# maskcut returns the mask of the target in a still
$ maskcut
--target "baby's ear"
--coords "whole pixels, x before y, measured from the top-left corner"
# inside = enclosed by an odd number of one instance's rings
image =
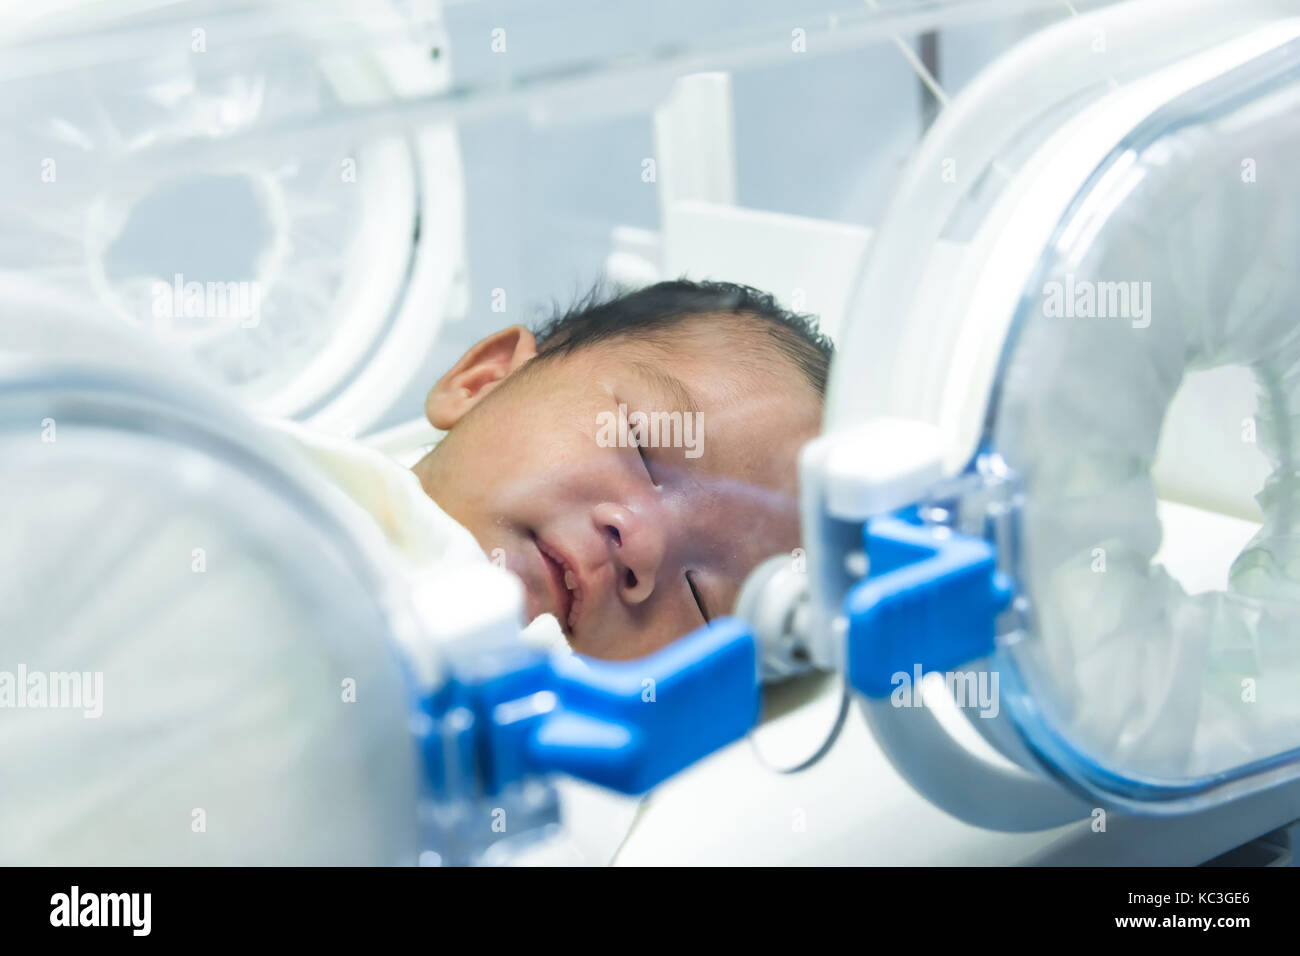
[[[435,429],[450,430],[480,400],[498,384],[537,354],[536,339],[524,326],[516,325],[493,334],[474,345],[433,387],[426,400],[426,415]]]

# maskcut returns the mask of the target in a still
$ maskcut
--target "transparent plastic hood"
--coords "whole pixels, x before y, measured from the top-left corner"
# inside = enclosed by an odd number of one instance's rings
[[[967,665],[1001,681],[1001,720],[970,722],[1014,769],[1069,782],[1090,801],[1158,814],[1194,811],[1297,777],[1300,758],[1300,682],[1295,548],[1294,417],[1300,397],[1296,358],[1300,191],[1290,171],[1300,165],[1300,30],[1290,5],[1260,0],[1235,6],[1203,4],[1185,26],[1172,5],[1129,4],[1036,34],[976,78],[932,127],[903,176],[859,279],[830,389],[826,439],[849,446],[878,419],[898,421],[931,443],[943,477],[927,491],[912,489],[923,521],[991,540],[1018,596],[998,621],[995,653]],[[914,785],[961,817],[1015,828],[1016,811],[989,814],[961,773],[935,776],[905,744],[921,733],[953,743],[958,734],[882,706],[872,729]],[[830,633],[851,579],[840,570],[856,543],[838,543],[839,525],[805,520],[831,547],[814,577],[823,591],[815,603]],[[1030,787],[973,758],[985,775],[1032,803]],[[1088,44],[1104,26],[1107,55],[1098,59]],[[1043,820],[1068,811],[1042,794]],[[815,651],[832,660],[838,648],[829,641]]]
[[[483,334],[580,295],[599,278],[626,287],[684,274],[753,282],[800,310],[819,312],[832,332],[865,235],[908,144],[917,137],[935,103],[918,81],[909,44],[918,33],[953,30],[949,54],[928,66],[950,92],[1010,39],[1071,12],[1054,0],[895,0],[765,4],[676,0],[651,5],[413,0],[190,0],[174,3],[61,0],[0,13],[0,266],[88,296],[124,324],[141,327],[192,359],[205,376],[261,411],[356,435],[415,416],[430,383]],[[693,76],[693,88],[674,96],[675,82]]]
[[[1300,748],[1300,550],[1296,448],[1300,409],[1300,186],[1292,172],[1300,166],[1300,46],[1294,41],[1170,103],[1132,131],[1093,173],[1058,225],[1020,300],[990,410],[984,448],[1000,457],[1023,484],[1018,573],[1031,607],[1031,627],[1005,642],[1001,652],[1022,681],[1021,724],[1035,747],[1069,775],[1138,799],[1175,800],[1295,776]],[[1254,381],[1254,406],[1245,417],[1212,413],[1228,399],[1222,389],[1201,403],[1181,398],[1210,372],[1234,367]],[[1204,530],[1221,518],[1237,529],[1252,493],[1264,520],[1248,543]],[[1247,487],[1224,459],[1261,455],[1271,471],[1261,487]],[[1223,569],[1189,587],[1168,570],[1191,561]],[[1170,538],[1173,515],[1201,530]]]
[[[392,638],[405,621],[373,533],[349,520],[343,501],[246,419],[189,381],[149,372],[147,343],[27,299],[22,310],[30,324],[0,323],[0,521],[5,541],[0,563],[0,762],[7,768],[0,826],[0,860],[9,864],[382,864],[414,861],[416,852],[416,754],[407,725],[407,689]],[[48,338],[42,355],[32,352],[31,332]],[[7,303],[16,306],[18,289],[6,284]]]

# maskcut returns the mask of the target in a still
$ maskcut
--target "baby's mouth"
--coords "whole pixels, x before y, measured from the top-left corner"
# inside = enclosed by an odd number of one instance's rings
[[[548,574],[556,610],[555,615],[567,637],[572,638],[581,608],[582,592],[580,580],[571,565],[561,553],[533,534],[533,538]]]

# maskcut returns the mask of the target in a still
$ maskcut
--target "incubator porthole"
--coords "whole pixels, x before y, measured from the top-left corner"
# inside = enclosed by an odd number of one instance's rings
[[[135,192],[101,197],[88,211],[86,249],[91,285],[101,301],[126,323],[143,326],[172,346],[188,352],[197,365],[252,404],[281,403],[308,409],[345,381],[388,329],[401,298],[415,247],[415,197],[409,146],[400,140],[377,142],[364,149],[341,149],[260,168],[203,170],[150,183]],[[337,182],[337,172],[351,157],[382,183]]]
[[[451,126],[413,124],[361,134],[335,121],[341,112],[388,108],[408,96],[433,95],[450,81],[443,33],[436,23],[405,40],[401,7],[385,3],[337,5],[324,35],[277,3],[248,5],[264,36],[236,51],[209,35],[206,55],[148,43],[134,56],[96,58],[76,71],[84,94],[35,104],[23,128],[32,157],[59,157],[59,183],[76,180],[81,193],[51,189],[27,220],[37,275],[89,296],[124,324],[143,327],[240,400],[266,414],[314,421],[327,430],[367,427],[386,412],[434,338],[444,314],[464,307],[459,144]],[[90,4],[124,35],[150,19],[145,10],[102,11]]]
[[[105,195],[92,204],[87,216],[87,252],[93,285],[104,304],[125,323],[142,327],[203,359],[240,331],[253,329],[263,320],[262,300],[272,295],[291,243],[283,233],[285,198],[274,179],[255,170],[199,173],[159,181],[136,194]]]
[[[3,849],[8,862],[189,863],[192,852],[156,820],[176,810],[175,793],[202,793],[204,810],[247,844],[205,848],[213,862],[282,863],[286,845],[303,861],[394,863],[413,843],[413,822],[405,819],[416,768],[405,734],[402,678],[384,640],[391,627],[381,587],[388,560],[313,499],[319,490],[282,471],[253,427],[210,397],[118,370],[36,364],[8,378],[0,395],[0,457],[16,467],[5,471],[0,516],[10,546],[0,553],[5,595],[0,611],[6,661],[39,670],[95,675],[95,693],[81,710],[10,710],[0,728],[0,749],[12,763],[44,768],[8,788]],[[95,797],[115,825],[97,829],[81,804],[87,775],[112,774],[115,783]],[[351,679],[372,692],[341,708],[338,687]],[[56,441],[33,441],[30,422],[57,420]],[[76,760],[49,759],[61,746],[79,755]],[[303,783],[310,778],[332,780],[327,792]],[[93,746],[70,742],[93,732]]]
[[[1207,787],[1300,746],[1295,686],[1300,669],[1293,647],[1300,610],[1300,540],[1294,408],[1300,336],[1294,321],[1296,270],[1276,249],[1300,250],[1300,197],[1289,179],[1243,192],[1236,159],[1242,150],[1266,159],[1294,151],[1294,126],[1260,123],[1238,131],[1230,143],[1206,139],[1197,126],[1155,132],[1149,159],[1144,143],[1116,153],[1114,162],[1143,170],[1140,177],[1096,175],[1075,201],[1023,293],[988,438],[1025,484],[1020,560],[1034,612],[1033,636],[1006,651],[1047,725],[1025,724],[1054,757],[1134,778],[1134,786]],[[1086,307],[1067,315],[1042,307],[1043,295],[1056,288],[1073,289]],[[1101,309],[1129,298],[1128,312]],[[1231,249],[1209,238],[1232,235]]]

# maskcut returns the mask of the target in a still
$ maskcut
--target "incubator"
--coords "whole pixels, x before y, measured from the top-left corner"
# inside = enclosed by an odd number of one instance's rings
[[[640,5],[424,2],[191,4],[77,1],[4,14],[0,66],[0,353],[1,673],[61,675],[65,692],[103,684],[99,712],[37,704],[20,688],[0,711],[0,763],[13,768],[0,799],[0,860],[47,863],[1201,863],[1228,855],[1285,863],[1300,827],[1300,544],[1295,433],[1300,396],[1300,183],[1300,13],[1291,2],[912,2]],[[419,415],[427,388],[471,342],[599,276],[621,289],[682,275],[748,282],[819,318],[837,343],[822,432],[799,456],[800,549],[758,565],[729,614],[640,661],[608,662],[545,653],[526,643],[519,582],[489,563],[424,575],[265,419],[291,419],[412,463],[440,437]]]

